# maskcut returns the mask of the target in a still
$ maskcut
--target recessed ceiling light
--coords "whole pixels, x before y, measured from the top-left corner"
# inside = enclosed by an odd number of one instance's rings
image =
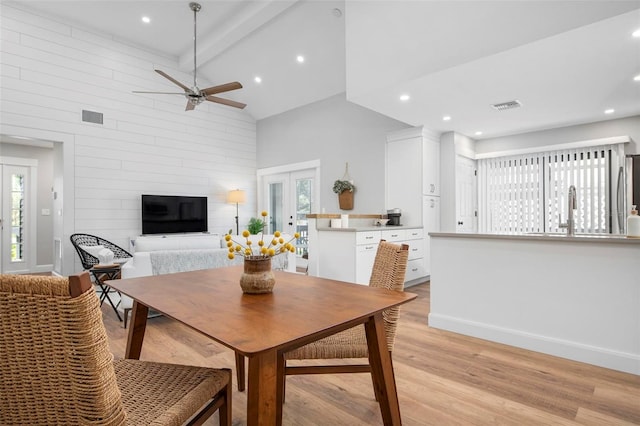
[[[299,54],[296,58],[297,62],[300,63],[304,63],[305,59],[304,56],[300,55]]]
[[[410,98],[411,97],[407,94],[403,94],[400,96],[400,100],[402,101],[406,101],[405,102],[409,100]]]
[[[633,80],[636,81],[640,81],[640,74],[638,75],[636,75]]]
[[[481,131],[477,131],[476,130],[475,135],[479,136],[482,135],[483,132]]]
[[[451,120],[451,116],[443,116],[443,121],[449,121]]]
[[[148,16],[144,16],[141,18],[142,22],[147,24],[151,22],[151,20]]]
[[[261,83],[262,81],[261,77],[260,76],[256,76],[255,78],[254,76],[254,81],[257,83]]]
[[[615,110],[613,109],[608,109],[603,112],[606,114],[611,114],[615,112]]]
[[[632,34],[633,38],[634,37],[640,38],[640,29],[636,29],[638,30],[635,30]]]

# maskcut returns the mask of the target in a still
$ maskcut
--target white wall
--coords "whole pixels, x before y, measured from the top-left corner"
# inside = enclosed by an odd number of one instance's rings
[[[64,195],[63,230],[53,230],[63,241],[63,274],[81,269],[68,239],[72,232],[84,232],[99,235],[127,248],[129,237],[140,233],[140,195],[144,193],[198,195],[209,196],[209,227],[211,232],[224,232],[234,226],[235,206],[225,204],[226,191],[236,188],[247,189],[249,202],[241,207],[248,215],[255,211],[256,135],[255,120],[243,111],[207,102],[188,112],[184,111],[186,100],[179,96],[131,94],[132,90],[168,91],[175,88],[152,70],[159,68],[181,81],[189,82],[192,77],[179,71],[177,58],[171,58],[116,42],[110,37],[87,31],[79,27],[23,11],[21,4],[0,4],[1,26],[0,126],[2,134],[43,138],[64,143]],[[104,125],[81,122],[82,109],[104,113]],[[220,82],[199,81],[203,88]]]
[[[347,213],[383,213],[385,208],[385,146],[387,133],[398,130],[411,127],[406,124],[346,101],[344,93],[330,98],[261,120],[257,124],[258,137],[257,160],[258,169],[312,160],[321,160],[320,204],[315,206],[313,213],[320,213],[323,208],[329,213],[340,213],[337,196],[332,190],[334,180],[344,177],[345,163],[349,162],[349,172],[356,186],[353,210]]]
[[[517,149],[588,140],[617,136],[630,136],[633,141],[625,147],[626,154],[640,154],[640,115],[624,118],[597,122],[540,131],[480,140],[476,142],[476,153],[480,154],[513,149]]]

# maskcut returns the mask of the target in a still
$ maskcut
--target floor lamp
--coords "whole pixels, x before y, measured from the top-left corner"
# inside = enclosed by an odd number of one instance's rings
[[[227,198],[228,203],[236,203],[236,214],[235,218],[236,226],[236,235],[239,235],[239,210],[238,208],[239,204],[244,204],[246,199],[245,195],[245,191],[237,189],[229,191]]]

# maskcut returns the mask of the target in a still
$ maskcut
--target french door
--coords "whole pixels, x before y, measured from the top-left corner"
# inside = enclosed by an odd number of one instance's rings
[[[307,214],[312,212],[316,171],[314,168],[290,172],[267,174],[262,177],[262,186],[261,209],[269,212],[266,232],[272,233],[276,230],[292,235],[297,232],[301,235],[296,242],[296,251],[298,256],[305,254],[308,246],[308,227]]]
[[[30,212],[30,167],[0,164],[0,185],[2,192],[0,203],[0,271],[4,273],[25,273],[30,271],[28,240],[31,236],[29,228]]]

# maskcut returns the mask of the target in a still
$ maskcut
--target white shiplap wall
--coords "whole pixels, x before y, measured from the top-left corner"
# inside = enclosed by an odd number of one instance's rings
[[[73,167],[73,194],[65,194],[65,209],[73,208],[73,225],[64,227],[65,257],[74,256],[67,235],[75,231],[96,234],[127,247],[129,238],[140,233],[140,195],[144,193],[179,195],[203,195],[209,197],[209,228],[211,232],[225,232],[234,226],[235,206],[225,204],[227,190],[238,188],[247,189],[249,202],[241,208],[241,221],[255,214],[256,170],[256,122],[247,112],[207,102],[188,112],[183,111],[187,100],[180,96],[131,94],[132,90],[170,91],[176,88],[152,70],[159,68],[187,84],[193,76],[177,70],[177,59],[117,42],[107,35],[96,34],[70,24],[28,12],[19,4],[1,2],[0,7],[1,22],[0,57],[0,133],[5,129],[22,135],[41,134],[48,131],[67,135],[65,143],[74,145],[70,159],[65,160],[64,168]],[[82,109],[104,113],[104,125],[81,122]],[[197,83],[202,87],[223,83],[202,80]],[[80,269],[67,259],[64,264]]]

